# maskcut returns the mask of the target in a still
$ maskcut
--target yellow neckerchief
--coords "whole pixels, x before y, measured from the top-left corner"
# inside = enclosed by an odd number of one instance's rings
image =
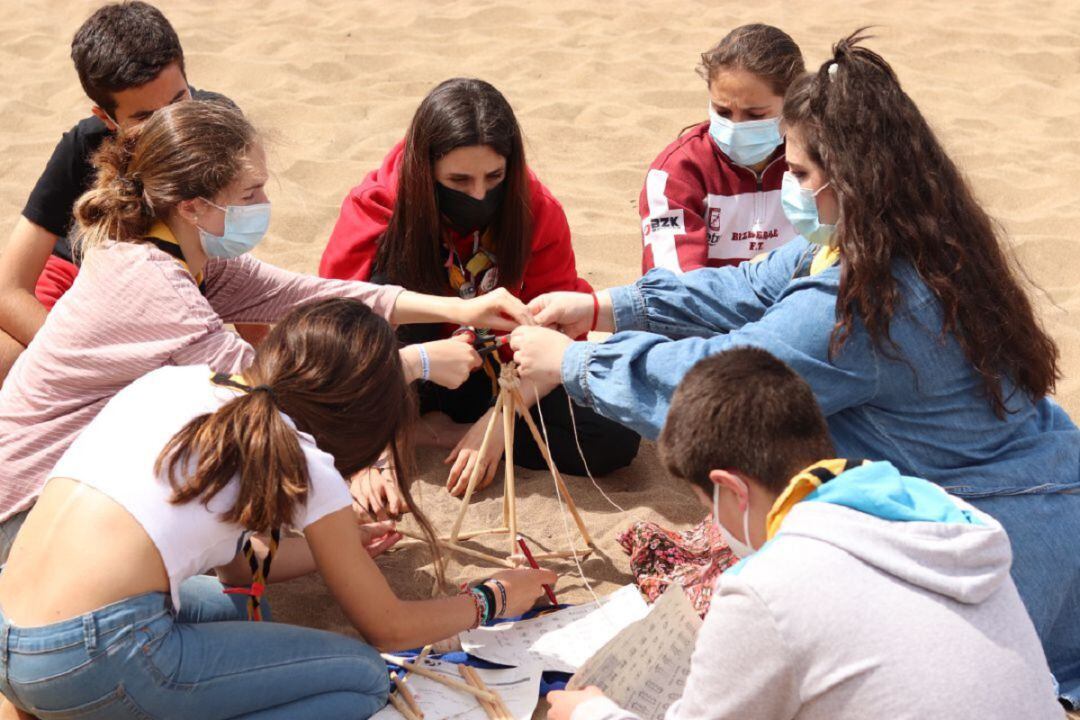
[[[842,473],[869,462],[865,460],[853,460],[839,458],[823,460],[806,468],[794,476],[774,503],[766,519],[767,540],[772,539],[779,530],[782,523],[791,509],[823,484],[833,479]]]
[[[829,268],[839,260],[839,248],[822,245],[815,253],[811,264],[810,271],[811,276],[818,274]]]
[[[201,272],[197,275],[192,273],[184,257],[178,241],[173,233],[164,222],[159,220],[150,228],[145,237],[148,240],[155,240],[168,245],[175,246],[175,252],[162,249],[169,254],[189,272],[193,277],[197,285],[201,286],[204,278]]]

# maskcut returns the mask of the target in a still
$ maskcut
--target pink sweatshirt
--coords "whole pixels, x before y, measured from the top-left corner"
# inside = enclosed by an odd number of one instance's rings
[[[142,375],[163,366],[205,364],[220,372],[236,373],[252,362],[255,350],[235,334],[223,328],[225,323],[272,323],[303,301],[340,296],[357,298],[388,319],[402,288],[351,281],[330,280],[284,271],[246,255],[236,259],[209,261],[205,271],[205,298],[184,265],[150,244],[109,243],[89,251],[74,286],[61,298],[0,389],[0,522],[32,505],[59,458],[113,395]]]

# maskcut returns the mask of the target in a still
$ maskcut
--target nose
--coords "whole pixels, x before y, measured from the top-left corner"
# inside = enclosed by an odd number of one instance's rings
[[[472,181],[471,182],[467,194],[477,200],[483,200],[486,195],[486,189],[483,177]]]

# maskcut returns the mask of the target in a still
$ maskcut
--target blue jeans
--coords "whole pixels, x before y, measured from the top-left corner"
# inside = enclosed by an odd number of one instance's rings
[[[367,718],[385,705],[389,688],[387,670],[377,651],[360,641],[339,634],[295,626],[246,620],[245,596],[224,595],[216,578],[201,576],[186,580],[181,589],[181,610],[174,612],[168,594],[148,593],[118,602],[76,618],[37,628],[21,628],[11,624],[0,610],[0,691],[18,707],[44,720],[64,718],[96,719],[213,718],[303,719],[308,718]]]

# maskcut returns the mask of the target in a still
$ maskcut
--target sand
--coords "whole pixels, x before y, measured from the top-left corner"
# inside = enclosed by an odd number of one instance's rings
[[[191,83],[229,95],[272,137],[274,221],[256,256],[294,270],[314,272],[343,197],[401,136],[417,104],[434,83],[451,76],[481,76],[505,92],[524,128],[530,164],[564,205],[572,228],[579,271],[598,288],[633,281],[639,272],[640,238],[636,204],[646,167],[682,127],[705,119],[705,86],[693,71],[699,54],[734,26],[755,20],[776,24],[795,36],[813,68],[825,58],[831,43],[860,25],[878,25],[872,46],[889,60],[991,212],[1005,226],[1017,256],[1037,285],[1040,310],[1062,353],[1064,374],[1056,396],[1073,415],[1080,418],[1080,163],[1080,4],[1067,0],[1028,4],[991,0],[970,8],[968,3],[843,1],[724,3],[706,2],[624,3],[456,1],[402,2],[248,0],[232,2],[159,2],[182,36]],[[71,34],[98,3],[4,0],[0,23],[0,225],[10,228],[59,135],[89,111],[68,56]],[[614,534],[637,518],[683,526],[703,515],[687,489],[666,479],[651,445],[645,445],[633,466],[602,482],[625,513],[616,512],[584,478],[569,480],[601,552],[583,566],[596,592],[605,593],[630,580]],[[518,471],[522,528],[539,547],[566,547],[566,536],[548,475]],[[320,580],[293,581],[271,592],[280,619],[348,632],[348,625]],[[410,598],[428,595],[432,573],[425,551],[408,544],[380,561],[396,590]],[[418,459],[422,474],[417,493],[435,524],[448,529],[458,504],[441,489],[445,473],[439,453],[425,452]],[[478,496],[469,524],[493,521],[502,507],[498,485]],[[560,598],[581,602],[589,593],[564,564]],[[451,574],[460,579],[480,577],[487,568],[454,563]]]

